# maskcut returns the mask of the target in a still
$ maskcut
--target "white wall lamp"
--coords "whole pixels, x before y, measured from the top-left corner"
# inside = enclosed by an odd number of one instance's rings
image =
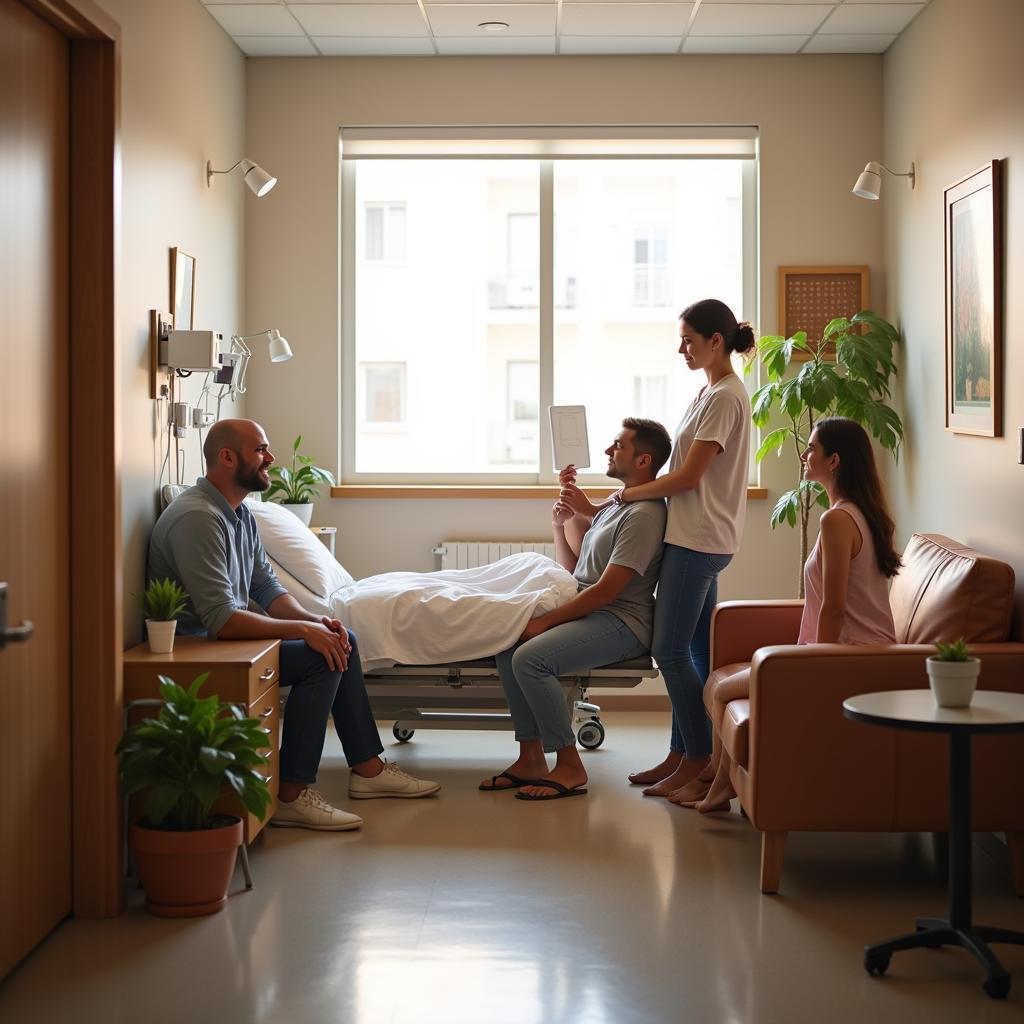
[[[270,360],[275,363],[286,361],[292,358],[293,354],[288,342],[277,329],[270,329],[248,336],[233,335],[231,339],[231,352],[238,355],[238,364],[229,391],[240,394],[245,393],[245,375],[249,360],[253,353],[245,341],[263,337],[268,341]]]
[[[263,197],[276,185],[277,179],[257,164],[244,157],[226,170],[217,170],[212,168],[211,162],[207,160],[206,169],[208,187],[210,187],[212,176],[216,174],[229,174],[240,165],[243,167],[243,177],[246,184],[257,197]]]
[[[912,162],[909,172],[894,172],[878,162],[872,161],[867,164],[857,180],[852,190],[853,194],[865,199],[878,200],[881,187],[881,171],[885,171],[893,176],[901,176],[909,178],[911,189],[915,187],[915,166]]]

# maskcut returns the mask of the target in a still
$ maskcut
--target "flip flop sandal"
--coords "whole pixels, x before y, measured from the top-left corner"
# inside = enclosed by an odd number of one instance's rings
[[[532,785],[557,790],[554,794],[542,796],[531,795],[520,792],[516,793],[516,799],[538,802],[585,795],[588,789],[578,787],[570,788],[550,779],[538,779],[523,784]]]
[[[535,780],[522,779],[507,771],[504,771],[491,778],[489,785],[481,783],[478,787],[479,791],[490,792],[496,792],[517,789],[523,786],[533,784]],[[511,783],[508,785],[497,785],[498,779],[507,779]]]

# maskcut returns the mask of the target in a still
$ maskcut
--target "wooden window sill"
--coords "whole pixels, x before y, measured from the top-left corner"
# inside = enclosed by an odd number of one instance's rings
[[[555,497],[557,485],[400,485],[361,485],[350,484],[332,487],[330,491],[331,498],[354,499],[429,499],[462,500],[467,499],[500,500],[518,499],[551,501]],[[587,486],[585,490],[596,498],[602,499],[611,495],[616,488]],[[767,488],[747,487],[747,500],[767,500]]]

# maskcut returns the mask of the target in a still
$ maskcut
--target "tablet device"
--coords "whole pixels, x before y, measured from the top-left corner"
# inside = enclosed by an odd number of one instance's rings
[[[589,468],[590,458],[585,406],[579,405],[551,405],[549,409],[553,454],[554,469],[558,471],[571,464],[578,469]]]

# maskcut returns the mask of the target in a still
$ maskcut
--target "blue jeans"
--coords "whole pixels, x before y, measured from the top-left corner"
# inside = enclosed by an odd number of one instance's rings
[[[705,553],[666,543],[661,564],[655,609],[652,654],[663,676],[672,705],[672,726],[670,750],[690,758],[704,758],[711,754],[711,728],[703,703],[703,688],[709,673],[711,616],[717,600],[717,576],[732,560],[733,555]]]
[[[648,650],[616,615],[603,610],[557,626],[496,656],[497,665],[515,727],[515,739],[521,742],[541,739],[544,751],[549,753],[576,744],[567,702],[557,679],[558,675],[599,667],[642,656]]]
[[[281,686],[291,686],[284,718],[280,756],[281,781],[308,784],[315,782],[326,737],[327,718],[331,714],[349,766],[377,757],[383,749],[368,699],[355,634],[348,630],[348,637],[352,647],[346,672],[331,670],[322,656],[301,640],[282,640],[280,647]]]

